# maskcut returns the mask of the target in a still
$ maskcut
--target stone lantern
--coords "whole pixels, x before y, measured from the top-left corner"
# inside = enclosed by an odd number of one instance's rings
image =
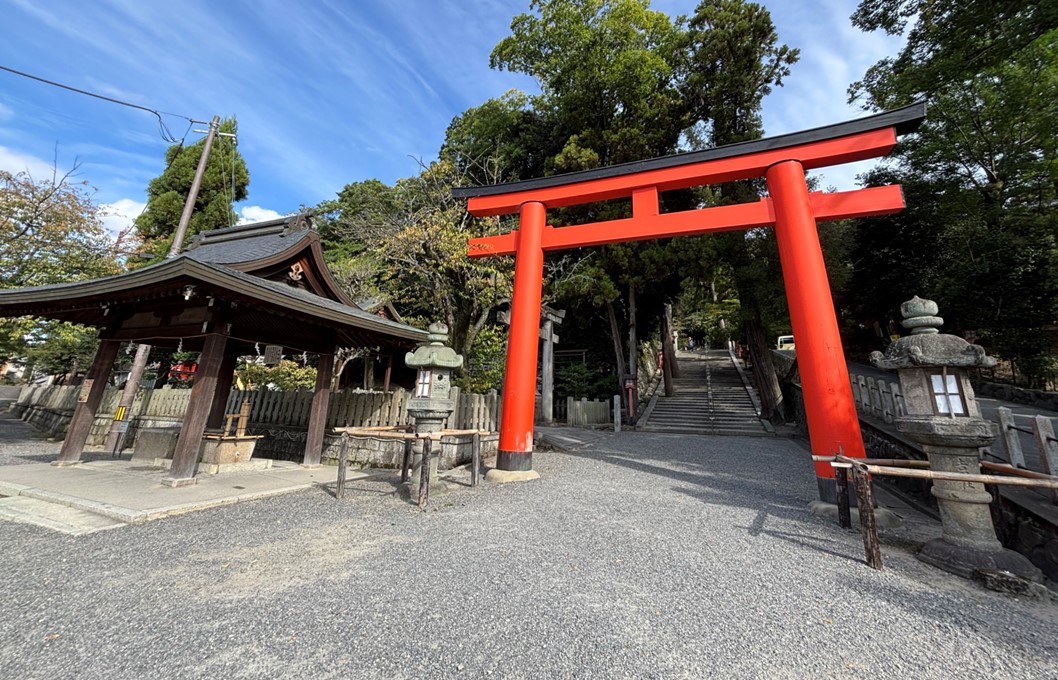
[[[992,367],[997,362],[980,347],[956,336],[938,333],[942,322],[935,302],[915,297],[901,305],[902,325],[912,333],[892,343],[884,353],[874,351],[869,358],[877,368],[897,369],[905,402],[906,414],[895,419],[898,432],[922,446],[934,471],[980,474],[979,448],[990,444],[997,436],[996,425],[981,417],[966,370],[970,367]],[[926,542],[918,556],[925,562],[964,577],[971,577],[976,570],[1003,570],[1032,581],[1041,582],[1041,572],[1022,555],[1002,547],[997,539],[989,508],[992,498],[981,483],[935,480],[931,492],[938,501],[942,522],[942,537]]]
[[[442,431],[444,423],[454,410],[454,404],[451,398],[451,372],[463,365],[463,357],[446,344],[448,337],[448,326],[442,323],[433,323],[428,328],[427,342],[406,354],[405,361],[407,366],[418,370],[414,395],[408,402],[408,413],[414,420],[414,431],[419,434]],[[423,447],[423,440],[416,440],[413,446],[413,469],[410,480],[413,488],[417,487],[420,481]],[[432,465],[430,471],[431,489],[437,474],[436,467]],[[438,444],[433,447],[432,454],[439,455]]]

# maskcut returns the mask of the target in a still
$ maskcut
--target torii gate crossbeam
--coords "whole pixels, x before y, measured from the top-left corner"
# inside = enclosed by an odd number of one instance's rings
[[[812,452],[817,455],[865,455],[817,231],[817,221],[888,214],[905,207],[899,185],[828,194],[809,193],[805,179],[806,170],[888,155],[900,134],[913,131],[925,116],[924,104],[915,104],[905,108],[813,130],[634,163],[508,184],[456,189],[454,197],[468,199],[468,211],[476,217],[520,213],[519,229],[513,233],[469,240],[468,256],[516,255],[516,263],[497,467],[509,471],[532,469],[535,379],[544,251],[567,248],[772,226],[776,234],[800,368]],[[659,192],[764,176],[770,196],[758,202],[663,214],[659,210]],[[546,225],[547,209],[620,198],[632,198],[632,218],[559,228]],[[833,500],[833,470],[828,464],[815,465],[821,498]]]

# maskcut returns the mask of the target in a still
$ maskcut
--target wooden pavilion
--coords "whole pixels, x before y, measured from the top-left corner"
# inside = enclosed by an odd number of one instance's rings
[[[306,214],[196,234],[187,250],[174,258],[127,273],[95,280],[0,291],[0,316],[35,316],[93,326],[99,329],[100,345],[80,395],[56,465],[78,463],[121,343],[127,341],[201,352],[190,400],[177,443],[167,484],[174,486],[192,483],[205,431],[221,428],[238,356],[257,354],[258,345],[280,346],[284,354],[307,353],[319,355],[317,378],[307,433],[304,465],[320,464],[335,352],[340,347],[370,347],[391,355],[405,351],[426,339],[425,331],[363,311],[339,289],[325,264],[319,238]]]

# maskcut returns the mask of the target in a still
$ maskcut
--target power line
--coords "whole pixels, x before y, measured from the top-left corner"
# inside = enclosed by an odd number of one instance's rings
[[[197,120],[187,116],[160,111],[143,106],[67,85],[5,66],[0,65],[0,70],[5,71],[50,85],[88,96],[153,114],[158,119],[159,131],[164,141],[168,143],[176,143],[181,142],[171,132],[163,120],[162,115],[171,116],[184,119],[189,121],[189,126],[198,123],[206,123],[206,121]]]

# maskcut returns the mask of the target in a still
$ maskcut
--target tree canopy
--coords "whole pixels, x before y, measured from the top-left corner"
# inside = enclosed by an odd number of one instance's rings
[[[147,251],[161,257],[167,252],[185,205],[205,142],[204,139],[188,146],[177,144],[169,147],[166,153],[166,169],[148,184],[147,209],[135,220],[135,225]],[[232,205],[248,197],[249,171],[232,138],[218,135],[213,144],[191,218],[187,235],[235,225],[237,218]],[[237,123],[235,117],[221,120],[219,131],[228,134],[237,134]]]
[[[861,301],[857,306],[862,317],[890,326],[898,303],[914,294],[936,299],[951,331],[970,333],[1002,358],[1010,359],[1034,382],[1057,375],[1054,340],[1049,330],[1058,315],[1058,22],[1054,3],[972,2],[907,2],[864,0],[852,20],[862,28],[898,32],[913,20],[905,49],[897,57],[880,61],[850,88],[850,97],[876,110],[923,98],[930,103],[927,119],[917,132],[900,142],[888,167],[864,176],[868,184],[902,183],[909,207],[901,214],[861,221],[852,278]]]
[[[44,285],[111,275],[121,272],[120,236],[116,243],[107,233],[101,220],[104,211],[93,202],[87,182],[73,180],[77,165],[63,176],[55,171],[51,177],[38,180],[25,173],[0,172],[0,289]],[[70,324],[22,318],[0,320],[0,358],[23,358],[51,373],[67,373],[72,366],[87,367],[97,346],[93,330]]]

